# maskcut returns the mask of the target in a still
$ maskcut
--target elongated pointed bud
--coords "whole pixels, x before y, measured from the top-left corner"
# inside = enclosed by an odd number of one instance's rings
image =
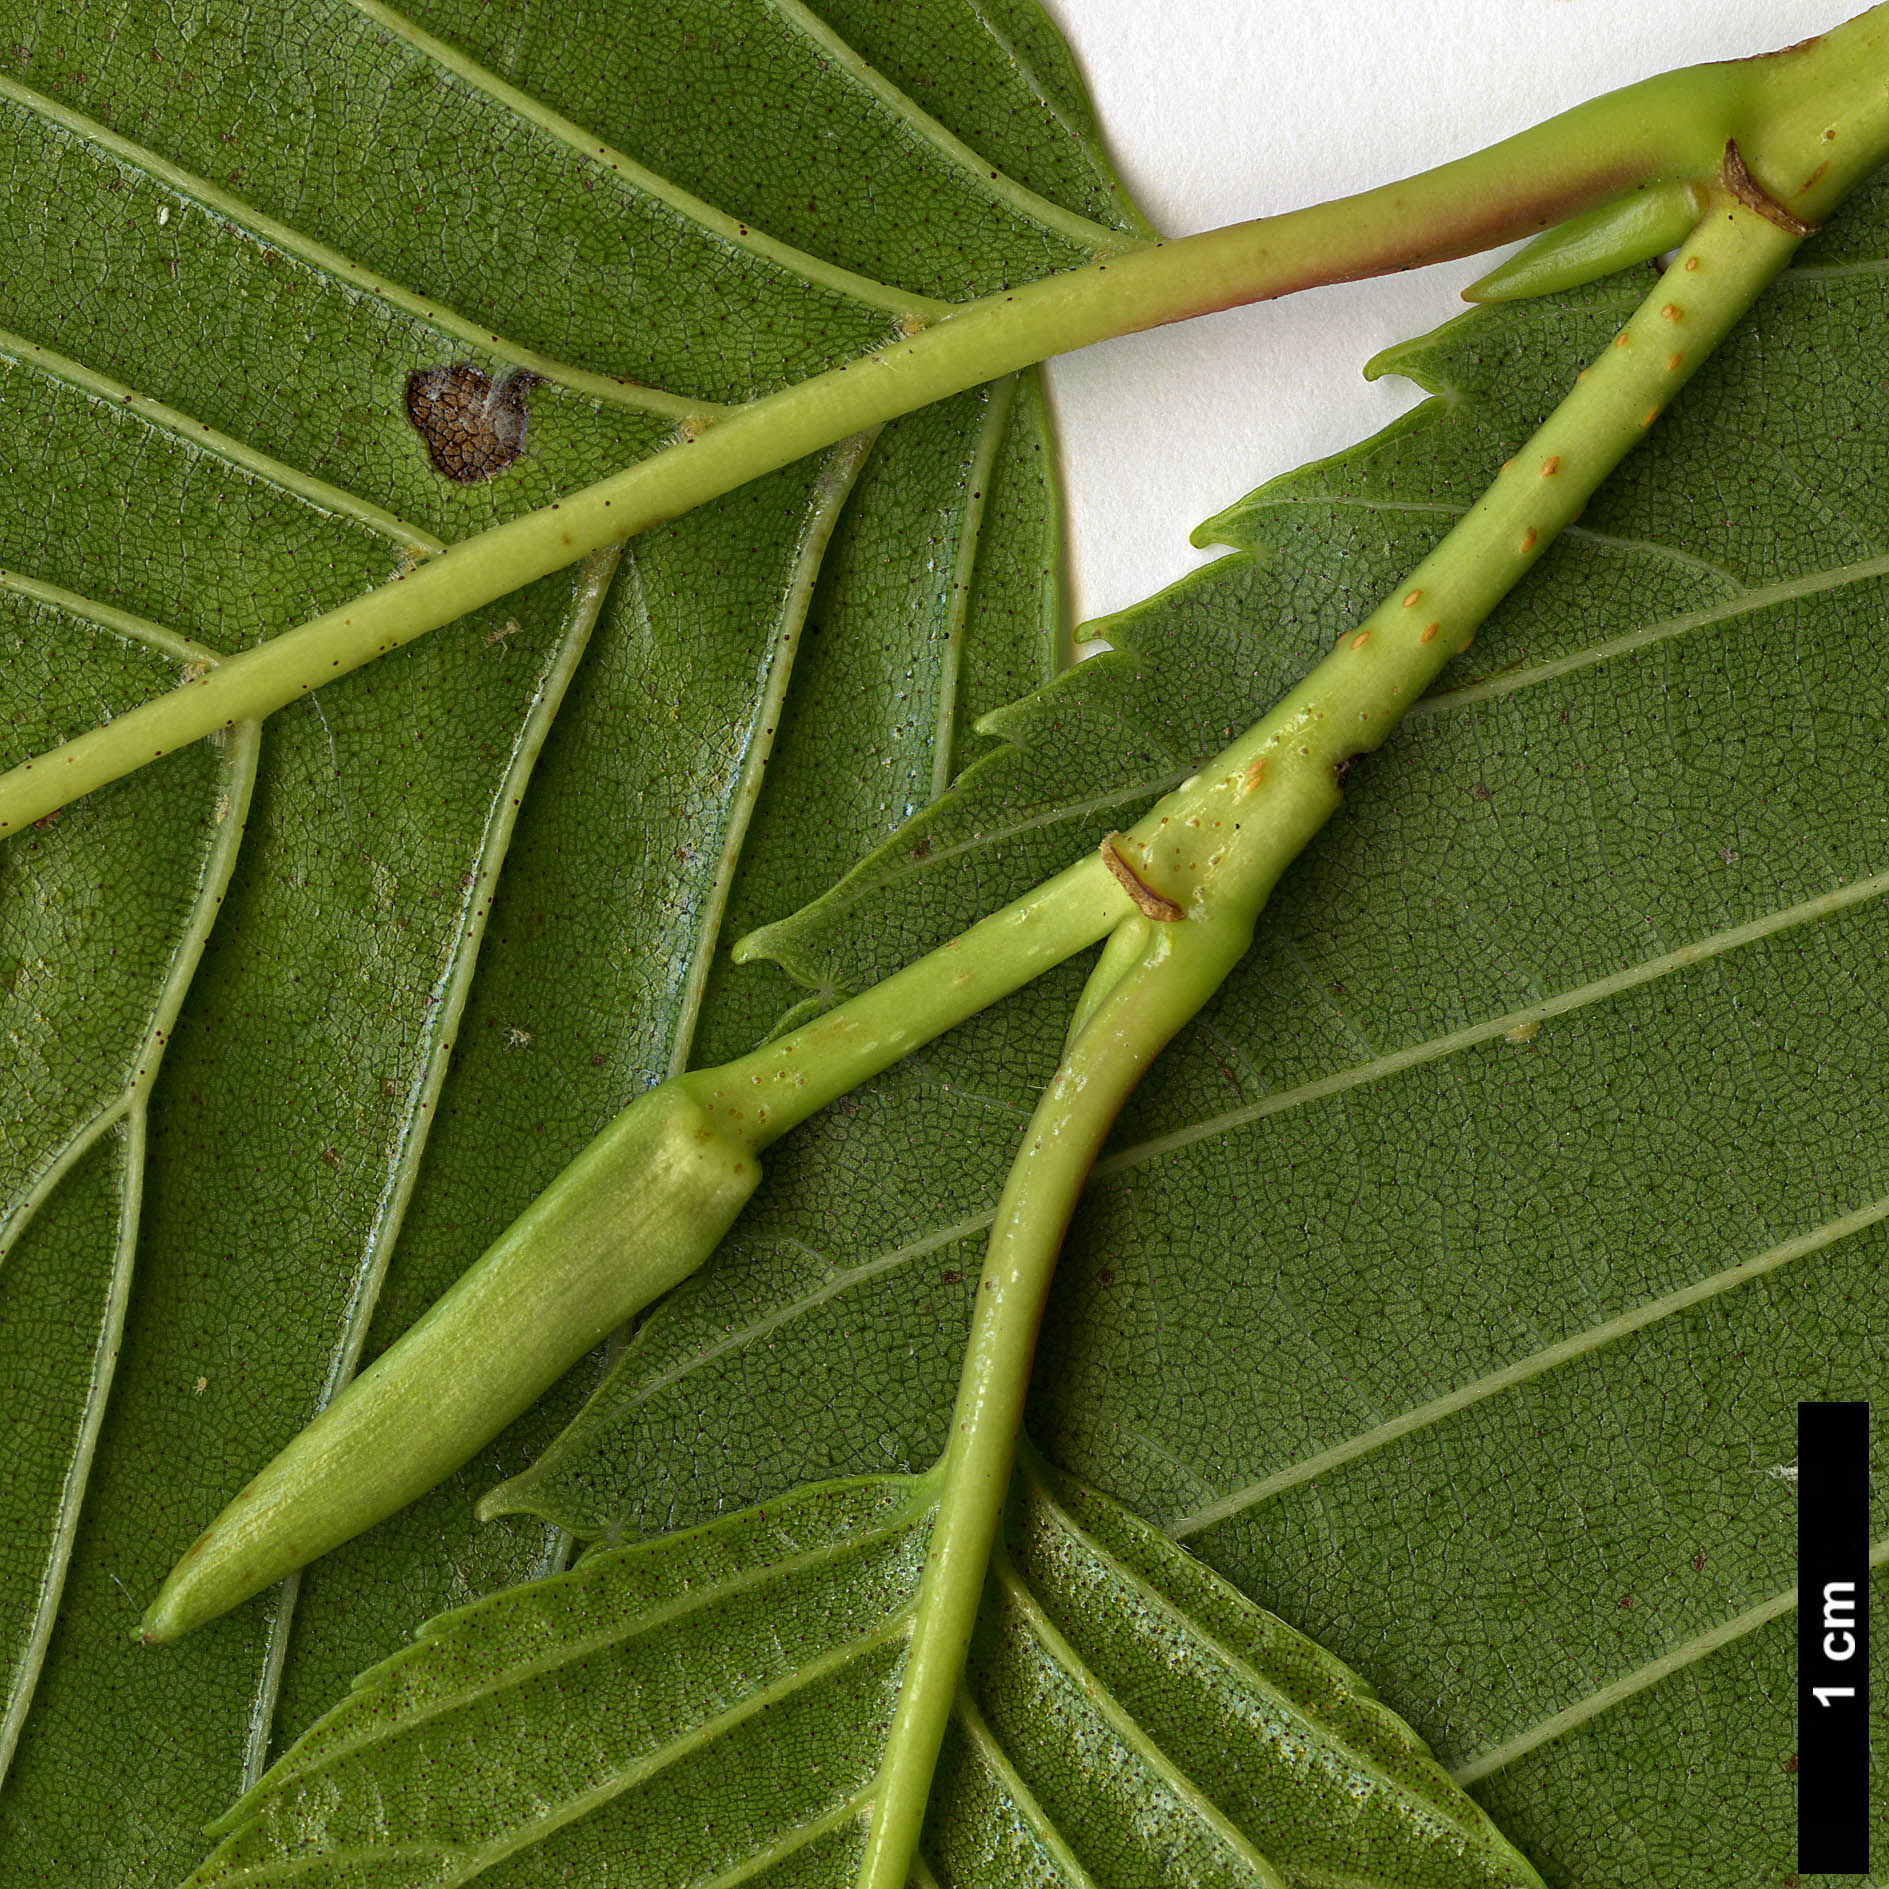
[[[698,1267],[718,1243],[761,1178],[753,1151],[726,1136],[681,1089],[667,1084],[643,1097],[615,1119],[409,1332],[339,1394],[227,1507],[176,1565],[141,1624],[146,1642],[168,1642],[227,1610],[405,1505],[452,1472],[531,1404],[553,1381],[622,1322]]]
[[[1706,192],[1696,184],[1675,182],[1647,185],[1614,202],[1575,216],[1551,228],[1462,292],[1465,300],[1482,303],[1562,293],[1663,254],[1681,244],[1704,212]]]

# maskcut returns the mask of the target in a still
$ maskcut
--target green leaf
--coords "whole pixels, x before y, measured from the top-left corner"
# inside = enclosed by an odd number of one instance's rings
[[[936,1477],[829,1484],[649,1545],[591,1554],[570,1574],[481,1602],[428,1625],[415,1645],[362,1678],[217,1827],[224,1840],[191,1883],[538,1881],[626,1868],[636,1883],[844,1880],[859,1851],[936,1500]],[[1027,1457],[1018,1473],[925,1831],[920,1881],[1086,1885],[1098,1881],[1522,1886],[1538,1879],[1358,1677],[1114,1504]]]
[[[474,1530],[470,1495],[525,1463],[589,1387],[583,1372],[451,1486],[191,1645],[156,1655],[129,1642],[139,1609],[199,1526],[356,1366],[386,1346],[618,1107],[707,1045],[753,1042],[799,994],[778,976],[727,980],[715,960],[723,931],[808,897],[948,778],[983,711],[1054,673],[1062,647],[1045,412],[1032,376],[958,399],[739,492],[582,571],[548,580],[251,730],[105,790],[0,850],[0,999],[10,1046],[0,1142],[0,1327],[10,1360],[0,1645],[7,1669],[0,1846],[9,1882],[174,1880],[200,1853],[199,1831],[347,1682],[441,1608],[561,1564],[561,1537],[533,1523]],[[1107,249],[1123,218],[1054,37],[1021,8],[1009,38],[959,26],[935,43],[885,27],[873,54],[924,81],[926,108],[839,56],[810,15],[728,5],[718,41],[639,8],[636,26],[667,41],[669,98],[717,97],[730,48],[753,47],[825,187],[872,175],[871,202],[805,222],[811,255],[739,221],[782,208],[781,130],[699,110],[682,186],[637,170],[680,149],[636,146],[623,59],[557,13],[330,11],[282,3],[112,20],[56,15],[13,23],[0,107],[15,244],[1,311],[3,713],[11,761],[387,575],[417,554],[544,502],[666,441],[681,417],[793,378],[879,339],[924,297],[855,274],[862,260],[950,296]],[[410,414],[410,377],[454,365],[525,402],[523,452],[478,484],[444,477]],[[967,165],[958,137],[990,123],[1025,165],[1025,181]],[[870,722],[851,705],[867,683],[885,704]]]
[[[864,530],[865,494],[905,433],[882,435],[829,555],[740,862],[725,857],[765,748],[769,692],[841,466],[798,469],[635,548],[616,573],[554,580],[270,724],[242,851],[154,1089],[145,1056],[218,894],[240,755],[200,753],[9,843],[0,892],[27,886],[5,965],[20,1088],[0,1110],[15,1200],[0,1310],[27,1377],[6,1396],[21,1448],[4,1586],[15,1768],[0,1804],[6,1874],[33,1883],[165,1881],[200,1853],[194,1830],[363,1666],[441,1606],[557,1563],[556,1535],[516,1522],[475,1538],[466,1497],[525,1460],[585,1388],[575,1382],[435,1500],[191,1645],[157,1656],[123,1643],[143,1597],[198,1524],[352,1364],[390,1338],[625,1096],[690,1052],[746,1044],[798,996],[782,974],[694,979],[723,892],[726,930],[778,915],[887,833],[938,777],[937,739],[1050,665],[1041,428],[1027,384],[908,442],[938,476],[936,503],[878,495],[921,544]],[[1516,841],[1460,774],[1476,701],[1382,761],[1283,913],[1291,921],[1144,1101],[1072,1247],[1038,1419],[1057,1446],[1371,1672],[1561,1880],[1747,1880],[1786,1853],[1789,1783],[1764,1747],[1787,1657],[1778,1458],[1668,1460],[1704,1403],[1756,1436],[1794,1394],[1871,1363],[1868,1277],[1828,1279],[1808,1337],[1767,1301],[1754,1350],[1668,1301],[1693,1254],[1683,1198],[1650,1244],[1613,1143],[1670,1186],[1645,1122],[1723,1127],[1668,1105],[1731,1093],[1706,1046],[1629,1102],[1641,1063],[1592,1063],[1573,1101],[1631,1127],[1581,1141],[1571,1108],[1524,1108],[1552,1044],[1457,1041],[1455,1027],[1525,1027],[1544,965],[1609,954],[1611,854],[1563,901],[1565,829]],[[707,399],[738,399],[869,344],[919,302],[1107,247],[1116,212],[1063,59],[1021,6],[829,14],[951,129],[1007,159],[999,190],[780,7],[725,31],[667,30],[654,84],[576,8],[416,13],[445,52],[384,11],[282,5],[10,20],[7,456],[17,500],[0,509],[7,606],[30,633],[8,676],[7,715],[87,721],[191,660],[180,634],[227,650],[658,442]],[[781,1149],[741,1246],[631,1352],[650,1442],[635,1488],[590,1486],[594,1526],[658,1529],[863,1460],[884,1469],[931,1455],[994,1184],[1068,1010],[1069,977],[913,1060]],[[1277,551],[1303,599],[1232,566],[1219,596],[1284,618],[1257,635],[1185,593],[1162,665],[1114,662],[1084,683],[1015,818],[1050,851],[1092,836],[1062,791],[1107,736],[1135,781],[1185,766],[1244,695],[1338,629],[1424,527],[1408,492],[1317,491]],[[407,417],[409,376],[453,362],[533,374],[523,454],[478,486],[442,480]],[[1684,540],[1724,506],[1708,479],[1650,518],[1653,550],[1543,568],[1535,607],[1684,611],[1714,580]],[[1804,1222],[1831,1139],[1868,1183],[1873,1090],[1860,1031],[1786,1160],[1760,1145],[1808,1055],[1766,1074],[1742,1180]],[[1818,315],[1790,474],[1874,435],[1867,379],[1820,372],[1844,325]],[[1443,1075],[1495,1059],[1494,1118],[1392,1088],[1436,1041]],[[823,135],[791,146],[721,107],[764,64]],[[1512,332],[1511,387],[1571,359],[1594,301]],[[835,984],[939,924],[962,884],[813,967]],[[784,249],[803,176],[822,193],[868,180],[876,216],[797,225],[815,257]],[[719,215],[590,154],[564,127],[590,127],[724,201]],[[1000,893],[1013,868],[973,830],[902,847]],[[1809,727],[1841,750],[1871,679],[1838,672]],[[1580,1218],[1609,1265],[1556,1271],[1555,1207]],[[1866,950],[1810,992],[1819,1020],[1868,995]],[[1797,690],[1801,672],[1762,648],[1737,712]],[[1776,331],[1714,429],[1748,439]],[[1772,785],[1766,843],[1788,867],[1803,795]],[[1700,1515],[1720,1525],[1692,1590],[1667,1549]],[[1694,1043],[1691,984],[1683,1015],[1649,1017],[1624,1045]],[[992,692],[938,704],[951,640]],[[1375,1141],[1338,1119],[1352,1090],[1390,1098]],[[822,763],[841,737],[877,771],[838,792]],[[891,687],[883,733],[848,709],[859,676]],[[1653,772],[1675,815],[1704,820],[1695,777]],[[1829,459],[1815,507],[1835,518],[1858,474]],[[1019,510],[962,477],[986,445]],[[1624,899],[1664,882],[1657,849],[1626,862]],[[693,90],[710,106],[643,135],[644,115]],[[1665,1367],[1632,1376],[1619,1346],[1659,1338]],[[1711,849],[1666,874],[1709,900]],[[1557,1193],[1529,1133],[1572,1150]],[[1446,509],[1488,466],[1437,474]],[[1624,751],[1665,756],[1670,713]],[[1866,289],[1881,243],[1841,256]],[[688,1401],[719,1372],[729,1407]],[[952,590],[974,529],[977,582]],[[1533,780],[1527,811],[1568,802]]]
[[[1865,1396],[1885,1363],[1873,1280],[1889,1205],[1879,1036],[1885,820],[1873,709],[1889,679],[1880,271],[1889,252],[1889,191],[1879,186],[1815,243],[1397,737],[1349,779],[1347,809],[1280,890],[1255,951],[1134,1099],[1071,1232],[1039,1359],[1034,1426],[1045,1445],[1373,1678],[1552,1882],[1737,1884],[1790,1871],[1795,1401]],[[1212,527],[1244,549],[1103,629],[1118,649],[989,722],[1013,741],[803,916],[766,934],[785,962],[834,989],[880,974],[1123,823],[1327,648],[1456,517],[1639,296],[1616,283],[1469,317],[1394,356],[1435,398],[1372,443],[1263,489]],[[924,1461],[952,1386],[933,1306],[995,1202],[954,1191],[930,1219],[852,1210],[897,1154],[894,1128],[870,1120],[839,1141],[820,1262],[755,1263],[809,1232],[791,1202],[652,1319],[596,1399],[511,1496],[580,1530],[639,1534],[824,1475]],[[873,1429],[855,1403],[860,1334],[905,1374],[902,1427]],[[1001,1013],[1027,1039],[1059,1000],[1045,991]]]

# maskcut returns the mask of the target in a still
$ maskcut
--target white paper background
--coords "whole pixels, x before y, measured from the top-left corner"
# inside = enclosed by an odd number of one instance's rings
[[[1086,73],[1116,165],[1145,213],[1167,234],[1186,233],[1355,191],[1467,153],[1603,91],[1671,67],[1768,51],[1829,28],[1858,7],[1836,0],[1240,0],[1046,0]],[[1127,606],[1212,556],[1187,545],[1191,528],[1268,477],[1365,437],[1416,401],[1406,382],[1363,383],[1358,370],[1375,351],[1461,313],[1458,290],[1489,266],[1483,258],[1376,282],[1339,286],[1099,345],[1053,363],[1050,382],[1062,433],[1077,620]]]

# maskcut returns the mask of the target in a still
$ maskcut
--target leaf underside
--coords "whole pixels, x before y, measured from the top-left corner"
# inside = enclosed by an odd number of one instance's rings
[[[1877,186],[1817,240],[1388,746],[1352,770],[1345,809],[1279,890],[1252,955],[1133,1098],[1067,1243],[1039,1355],[1032,1428],[1058,1459],[1152,1518],[1249,1593],[1367,1672],[1552,1883],[1743,1885],[1793,1873],[1795,1403],[1867,1396],[1889,1359],[1879,1279],[1889,1200],[1884,1034],[1889,812],[1877,705],[1889,697],[1889,365],[1880,288],[1889,264],[1889,191]],[[1207,528],[1237,552],[1100,630],[1117,649],[987,722],[1008,745],[808,912],[763,934],[783,963],[829,991],[879,975],[1126,823],[1301,675],[1446,530],[1638,300],[1645,277],[1468,317],[1388,361],[1437,397],[1372,443],[1268,486]],[[578,1531],[632,1537],[825,1476],[924,1463],[954,1384],[934,1305],[974,1260],[996,1193],[952,1190],[930,1217],[783,1200],[647,1325],[608,1383],[512,1496]],[[830,1130],[830,1158],[862,1200],[898,1144],[878,1116]],[[896,1429],[882,1379],[860,1391],[862,1333],[902,1372]],[[1052,1004],[1022,998],[986,1027],[1030,1032]]]
[[[276,1593],[161,1657],[130,1645],[138,1610],[195,1531],[355,1366],[388,1344],[629,1097],[697,1057],[751,1046],[802,994],[777,972],[727,977],[723,934],[803,902],[923,803],[978,746],[971,724],[1063,661],[1047,419],[1031,376],[968,394],[773,478],[468,619],[271,719],[100,792],[0,849],[0,1323],[10,1455],[0,1556],[0,1872],[8,1882],[146,1885],[180,1877],[201,1852],[200,1829],[364,1668],[438,1610],[561,1564],[563,1537],[533,1522],[474,1529],[469,1499],[553,1435],[596,1374],[582,1372],[449,1486]],[[664,443],[685,414],[762,391],[881,341],[907,312],[1121,245],[1125,221],[1064,52],[1029,7],[816,18],[795,7],[638,8],[601,29],[582,10],[205,3],[147,12],[13,10],[0,24],[0,185],[15,233],[0,301],[0,718],[10,763],[172,684],[191,668],[388,578],[418,555],[551,499]],[[411,377],[522,404],[522,414],[443,449],[437,407],[410,402]],[[677,125],[636,118],[635,60],[661,68]],[[971,163],[957,134],[999,133],[1011,171]],[[708,111],[746,60],[748,113]],[[857,27],[870,67],[833,38]]]
[[[595,1377],[579,1374],[451,1485],[273,1595],[160,1657],[126,1643],[140,1604],[195,1529],[354,1364],[386,1344],[625,1098],[673,1067],[746,1048],[789,1009],[887,969],[1122,825],[1302,671],[1461,510],[1631,302],[1622,284],[1478,317],[1401,361],[1443,398],[1379,442],[1268,488],[1221,524],[1243,552],[1105,629],[1120,652],[988,723],[1011,745],[776,943],[787,968],[731,974],[715,943],[810,898],[978,751],[971,723],[1055,669],[1054,512],[1033,385],[974,393],[518,596],[236,738],[122,783],[0,851],[0,1019],[13,1052],[0,1126],[0,1322],[12,1358],[0,1636],[9,1674],[0,1852],[8,1882],[149,1885],[189,1868],[203,1822],[428,1615],[560,1563],[557,1529],[518,1518],[475,1532],[470,1498],[539,1453]],[[1046,1335],[1033,1427],[1047,1447],[1364,1671],[1555,1884],[1781,1881],[1791,1858],[1791,1404],[1866,1393],[1881,1360],[1880,834],[1872,705],[1884,698],[1883,203],[1835,224],[1397,741],[1351,780],[1348,810],[1282,891],[1256,954],[1139,1096],[1075,1228]],[[782,384],[883,338],[905,312],[1079,260],[1131,232],[1061,47],[1027,5],[648,8],[224,5],[13,12],[0,39],[11,270],[0,294],[0,682],[11,761],[488,523],[651,450],[686,412]],[[728,1251],[644,1327],[607,1391],[521,1490],[557,1525],[634,1539],[837,1476],[907,1471],[936,1454],[995,1188],[1067,1017],[1071,971],[902,1065],[785,1143]],[[408,376],[453,363],[530,374],[523,451],[487,483],[444,478],[408,415]],[[847,1828],[835,1824],[767,1880],[842,1878]],[[977,1774],[960,1732],[944,1802]]]
[[[364,1677],[217,1828],[226,1837],[192,1886],[314,1879],[338,1885],[546,1882],[845,1884],[858,1860],[935,1504],[936,1476],[818,1486],[684,1535],[589,1556],[572,1572],[430,1623],[415,1646]],[[1149,1884],[1524,1886],[1536,1878],[1357,1676],[1117,1506],[1025,1456],[931,1800],[915,1881],[950,1886]]]

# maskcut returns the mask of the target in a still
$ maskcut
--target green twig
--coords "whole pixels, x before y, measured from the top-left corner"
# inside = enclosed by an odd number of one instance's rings
[[[1251,885],[1269,886],[1340,802],[1335,773],[1351,757],[1376,748],[1566,525],[1795,250],[1797,238],[1721,190],[1652,295],[1445,540],[1282,703],[1122,836],[935,952],[801,1030],[730,1064],[683,1078],[692,1096],[732,1134],[758,1149],[846,1090],[1061,959],[1105,936],[1138,905],[1171,904],[1192,917],[1247,898]]]
[[[1102,1134],[1148,1059],[1217,984],[1279,876],[1339,803],[1338,772],[1349,756],[1375,748],[1594,491],[1796,249],[1802,220],[1765,196],[1730,151],[1697,228],[1648,300],[1442,544],[1267,717],[1124,835],[922,960],[798,1032],[723,1067],[678,1077],[628,1108],[420,1324],[346,1391],[216,1520],[173,1573],[144,1625],[148,1639],[172,1638],[389,1512],[464,1459],[609,1329],[704,1260],[760,1177],[755,1154],[815,1110],[1044,969],[1126,925],[1130,932],[1104,953],[1064,1064],[1006,1196],[970,1360],[952,1460],[986,1496],[1011,1447],[1035,1325],[1016,1306],[1039,1302],[1057,1240]],[[1889,142],[1889,96],[1877,78],[1852,119],[1818,111],[1800,127],[1820,191],[1817,151],[1839,152],[1852,177]],[[988,1533],[972,1497],[947,1497],[938,1540],[955,1573],[935,1576],[956,1594]],[[963,1597],[939,1600],[912,1669],[922,1680],[966,1634]],[[929,1679],[900,1746],[915,1763],[942,1679]],[[873,1853],[890,1857],[905,1838],[886,1836]]]
[[[1105,859],[1138,910],[1115,931],[1078,1008],[1070,1046],[1029,1126],[997,1211],[943,1466],[943,1486],[857,1889],[899,1889],[919,1840],[938,1752],[961,1679],[1005,1498],[1041,1316],[1062,1238],[1092,1164],[1127,1095],[1174,1033],[1199,1010],[1245,950],[1261,907],[1290,860],[1339,802],[1333,768],[1353,753],[1376,746],[1414,700],[1654,419],[1674,387],[1787,261],[1798,239],[1721,189],[1659,290],[1440,548],[1273,715],[1137,828],[1138,861],[1118,837],[1104,844]]]

